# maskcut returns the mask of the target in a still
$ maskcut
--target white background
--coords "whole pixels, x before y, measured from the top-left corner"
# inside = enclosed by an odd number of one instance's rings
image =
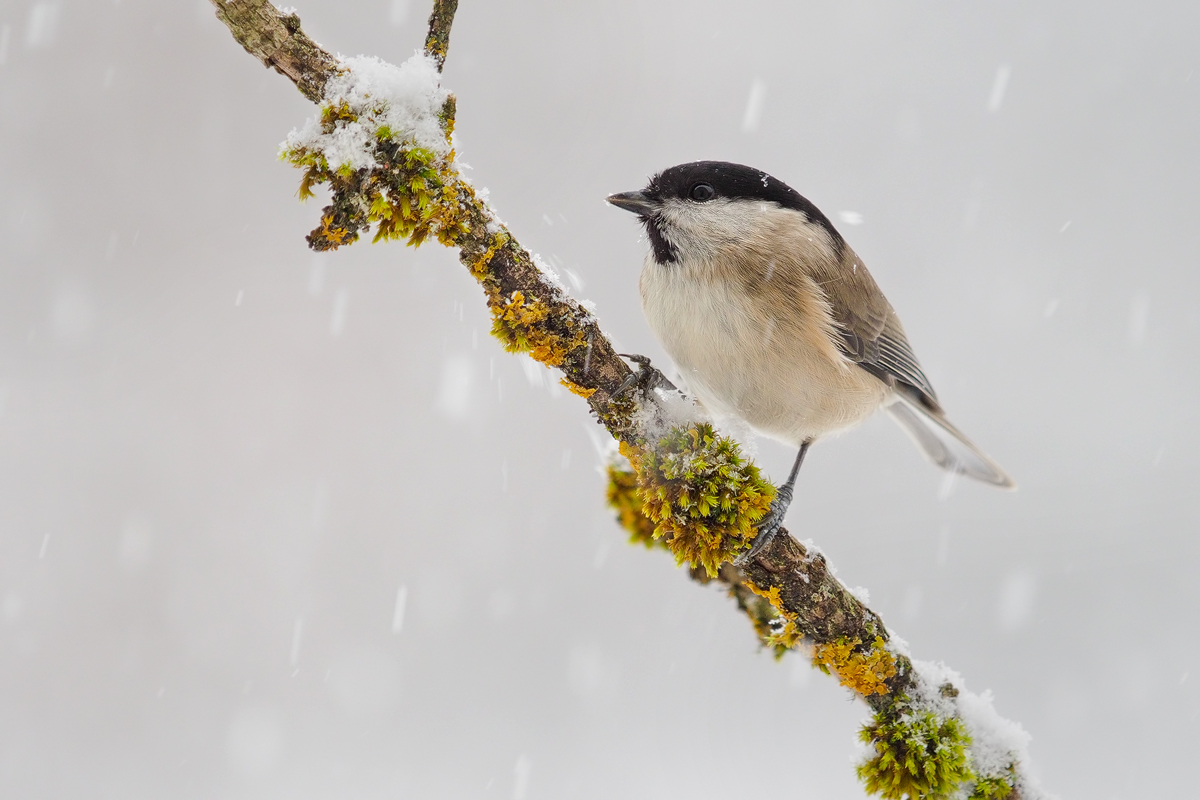
[[[852,769],[865,706],[793,656],[774,663],[725,596],[689,582],[666,555],[629,547],[606,509],[586,405],[490,338],[483,296],[449,250],[362,243],[328,256],[304,248],[321,202],[296,203],[299,174],[276,160],[276,144],[314,109],[285,81],[238,48],[205,1],[6,2],[0,14],[0,796],[16,798],[679,798],[863,796]],[[522,243],[576,278],[620,347],[663,358],[639,312],[635,283],[644,248],[634,219],[601,201],[668,165],[703,157],[751,163],[790,183],[830,215],[888,292],[952,418],[1021,483],[1015,495],[966,484],[949,488],[884,416],[811,453],[788,525],[816,542],[921,658],[945,660],[1032,733],[1035,767],[1049,788],[1071,798],[1189,798],[1198,741],[1197,545],[1200,143],[1200,6],[1182,2],[462,2],[444,79],[459,99],[460,152]],[[422,43],[427,6],[420,2],[303,0],[304,27],[331,50],[404,60]],[[779,479],[792,453],[761,442],[758,458]]]

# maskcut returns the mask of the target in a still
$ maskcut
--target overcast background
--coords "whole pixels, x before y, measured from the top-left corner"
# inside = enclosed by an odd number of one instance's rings
[[[0,795],[13,798],[862,798],[852,767],[865,706],[794,656],[773,662],[727,597],[688,581],[665,554],[630,548],[605,506],[593,425],[581,400],[553,387],[555,376],[492,341],[483,296],[449,250],[363,243],[320,257],[304,247],[322,204],[296,202],[299,173],[276,160],[278,142],[314,110],[288,82],[246,56],[202,0],[0,1]],[[459,151],[521,242],[557,266],[623,349],[663,358],[640,314],[635,284],[645,245],[632,217],[602,204],[606,193],[639,188],[654,170],[699,157],[749,162],[787,181],[829,214],[888,292],[952,418],[1008,469],[1022,487],[1015,495],[943,481],[885,416],[811,453],[788,522],[794,534],[814,539],[922,659],[943,659],[1032,734],[1035,771],[1063,798],[1194,797],[1198,715],[1200,302],[1200,199],[1200,6],[1193,2],[653,2],[462,2],[444,80],[458,96]],[[427,5],[417,0],[296,0],[307,31],[331,50],[403,61],[422,43]],[[792,453],[764,441],[757,456],[774,477],[785,475]]]

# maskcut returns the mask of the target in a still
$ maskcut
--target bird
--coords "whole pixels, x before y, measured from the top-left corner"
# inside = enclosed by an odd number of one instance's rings
[[[810,446],[820,439],[851,429],[883,407],[934,465],[1006,490],[1016,486],[1003,469],[948,421],[934,389],[914,353],[897,314],[861,260],[823,212],[793,188],[760,169],[723,161],[696,161],[673,166],[654,175],[643,190],[608,195],[607,203],[638,215],[650,244],[638,282],[644,316],[699,404],[714,416],[740,419],[760,434],[799,448],[791,470],[760,524],[752,548],[741,556],[741,564],[760,553],[778,533],[793,496],[796,479]]]

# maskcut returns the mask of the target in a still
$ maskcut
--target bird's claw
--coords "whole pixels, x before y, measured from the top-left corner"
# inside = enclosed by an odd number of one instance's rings
[[[677,387],[659,370],[651,365],[651,360],[647,357],[636,354],[617,354],[639,365],[637,369],[624,379],[613,394],[614,400],[635,385],[639,387],[644,395],[656,388],[663,388],[677,391]]]
[[[744,566],[754,559],[769,546],[782,529],[785,516],[792,499],[792,491],[785,486],[779,489],[771,504],[769,511],[759,523],[757,534],[750,549],[737,556],[733,562],[735,566]]]

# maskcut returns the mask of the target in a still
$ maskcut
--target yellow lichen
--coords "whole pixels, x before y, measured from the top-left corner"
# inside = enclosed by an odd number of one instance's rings
[[[827,673],[833,672],[841,684],[865,697],[875,694],[886,694],[890,691],[886,682],[897,674],[895,657],[887,649],[882,637],[877,636],[868,650],[864,654],[858,650],[862,640],[840,638],[834,642],[817,645],[813,653],[813,665]]]
[[[508,244],[511,238],[503,231],[499,231],[492,239],[492,243],[478,258],[473,260],[469,266],[470,271],[477,279],[482,280],[489,275],[491,262],[496,253]]]
[[[772,650],[777,659],[800,644],[804,637],[796,623],[796,615],[785,608],[781,599],[779,586],[773,586],[765,590],[747,579],[744,584],[752,592],[766,601],[772,613],[768,615],[748,612],[755,630],[764,646]]]
[[[536,336],[533,332],[534,326],[546,319],[550,312],[549,307],[537,297],[528,302],[522,291],[514,291],[507,299],[499,298],[493,305],[493,321],[492,334],[501,341],[509,352],[528,352],[533,349]]]
[[[493,315],[492,334],[501,341],[508,352],[526,352],[534,359],[552,368],[561,365],[573,350],[586,346],[586,335],[584,329],[573,317],[560,314],[552,314],[551,306],[539,298],[526,299],[524,293],[518,290],[506,297],[498,293],[490,293],[489,302]],[[568,329],[566,336],[557,332],[548,323],[556,323]]]
[[[549,366],[560,366],[572,351],[585,347],[587,338],[583,329],[575,324],[569,317],[565,322],[567,327],[573,329],[569,336],[561,336],[551,333],[546,334],[545,345],[537,345],[530,351],[530,355],[535,359]]]
[[[598,390],[595,388],[586,388],[575,383],[566,378],[562,378],[559,383],[573,393],[585,399],[589,398]]]
[[[342,244],[350,236],[350,232],[347,228],[340,226],[334,225],[334,218],[332,214],[324,214],[321,219],[320,235],[336,246]]]
[[[795,616],[783,608],[781,599],[779,586],[771,586],[767,591],[748,580],[744,583],[753,593],[766,599],[780,614],[792,619]]]
[[[781,617],[767,625],[767,634],[761,638],[765,647],[773,650],[776,658],[781,658],[783,654],[796,648],[805,637],[793,620],[786,620]]]

